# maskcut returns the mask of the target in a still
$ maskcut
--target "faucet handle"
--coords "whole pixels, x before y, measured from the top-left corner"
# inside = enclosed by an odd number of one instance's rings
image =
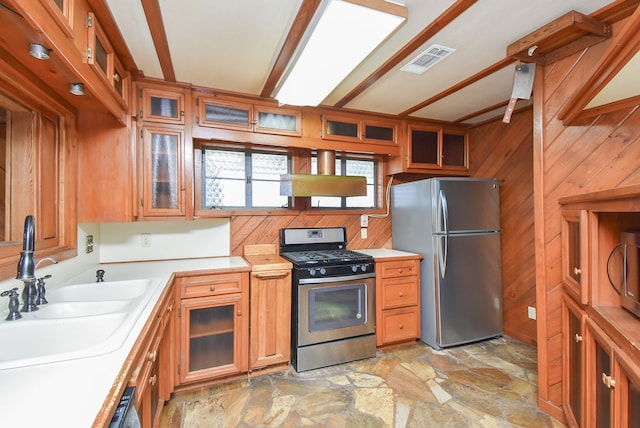
[[[48,302],[45,297],[46,290],[45,287],[45,279],[49,279],[53,275],[49,274],[37,279],[37,285],[38,293],[36,303],[38,305],[47,304]]]
[[[103,269],[100,269],[96,271],[96,282],[104,282],[104,278],[105,272]]]
[[[16,320],[22,318],[22,316],[19,311],[18,287],[0,293],[0,296],[4,297],[7,296],[10,298],[8,307],[9,309],[9,313],[6,320]]]

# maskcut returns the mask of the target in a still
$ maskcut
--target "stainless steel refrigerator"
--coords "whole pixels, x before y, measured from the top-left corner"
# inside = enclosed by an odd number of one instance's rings
[[[420,286],[421,320],[421,340],[436,349],[492,338],[503,334],[502,293],[500,248],[500,221],[499,188],[497,180],[468,178],[435,178],[394,185],[391,192],[392,221],[392,248],[422,254]]]

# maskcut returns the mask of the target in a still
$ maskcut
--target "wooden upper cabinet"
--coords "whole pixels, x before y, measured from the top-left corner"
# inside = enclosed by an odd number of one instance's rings
[[[141,87],[139,90],[139,99],[140,105],[139,118],[147,122],[156,122],[168,124],[175,124],[184,125],[185,121],[185,98],[184,91],[180,89],[171,90],[148,87]]]
[[[404,156],[403,162],[390,162],[390,173],[405,172],[423,172],[465,174],[469,171],[467,131],[433,126],[429,126],[410,124],[407,130],[407,140],[403,148]]]
[[[126,106],[128,102],[129,80],[128,74],[117,57],[111,44],[95,16],[91,11],[87,15],[87,49],[86,53],[87,61],[93,69],[103,80],[118,96],[121,102]]]
[[[346,116],[327,114],[322,114],[322,138],[332,140],[362,142],[390,143],[394,144],[397,140],[397,127],[396,123],[392,121],[374,120],[355,118]]]
[[[196,101],[196,122],[199,126],[237,130],[262,133],[297,136],[302,135],[302,116],[300,111],[254,104],[233,100],[198,97]]]

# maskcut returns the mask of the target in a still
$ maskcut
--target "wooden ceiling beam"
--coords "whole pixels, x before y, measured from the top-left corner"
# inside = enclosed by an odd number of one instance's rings
[[[286,38],[260,94],[261,97],[271,97],[274,90],[283,75],[312,19],[322,0],[303,0],[299,10]]]
[[[169,82],[176,82],[175,72],[173,67],[169,48],[166,33],[158,0],[141,0],[144,11],[155,48],[165,80]]]
[[[404,60],[426,42],[449,24],[469,8],[477,2],[477,0],[458,0],[426,27],[408,43],[394,55],[334,105],[339,108],[343,107],[371,86],[383,76]]]

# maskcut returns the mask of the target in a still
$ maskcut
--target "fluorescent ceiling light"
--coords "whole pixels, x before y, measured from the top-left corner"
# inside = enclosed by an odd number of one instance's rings
[[[303,106],[315,106],[321,103],[326,97],[344,78],[407,18],[407,7],[381,0],[372,0],[358,4],[343,0],[328,0],[316,25],[307,41],[284,80],[275,97],[279,103]],[[370,4],[378,9],[363,6],[362,3]]]

